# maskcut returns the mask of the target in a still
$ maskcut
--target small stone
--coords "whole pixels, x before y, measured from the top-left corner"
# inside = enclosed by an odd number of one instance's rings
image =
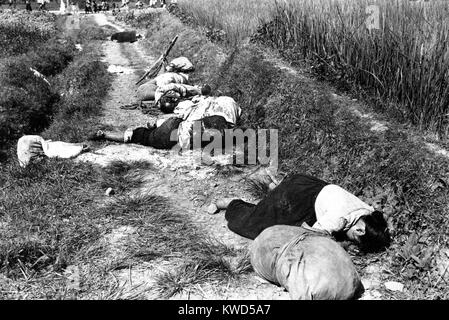
[[[275,183],[271,182],[268,187],[270,191],[271,190],[272,190],[276,188],[277,187],[277,183],[276,185]]]
[[[388,281],[390,282],[385,282],[384,284],[386,288],[387,289],[391,291],[398,291],[402,292],[404,288],[404,285],[401,283],[393,281]]]
[[[214,203],[211,203],[206,209],[206,211],[207,213],[212,215],[213,214],[217,213],[219,211],[217,207]]]
[[[362,279],[362,281],[364,288],[368,290],[368,289],[372,289],[380,287],[380,282],[378,280],[370,279]]]
[[[116,192],[110,187],[106,190],[105,194],[106,196],[110,196],[114,194]]]
[[[261,277],[256,275],[255,277],[254,275],[255,281],[256,279],[259,283],[266,284],[270,282],[265,279]]]

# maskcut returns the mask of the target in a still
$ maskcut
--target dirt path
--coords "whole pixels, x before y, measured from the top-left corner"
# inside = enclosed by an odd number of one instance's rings
[[[170,199],[171,207],[178,213],[185,214],[199,228],[209,233],[212,237],[232,248],[247,248],[250,241],[235,234],[228,229],[223,212],[215,215],[208,215],[204,209],[212,200],[222,197],[230,197],[241,198],[251,202],[258,202],[245,188],[244,180],[254,171],[254,167],[237,168],[232,166],[224,168],[214,165],[196,164],[192,154],[178,155],[171,152],[133,144],[105,143],[101,148],[91,153],[82,154],[77,160],[91,162],[104,166],[115,160],[130,161],[146,161],[152,163],[156,170],[145,171],[144,184],[139,189],[129,190],[130,194],[147,194],[160,195]],[[153,62],[154,58],[146,53],[141,41],[120,44],[110,41],[103,41],[102,46],[104,60],[109,66],[109,70],[115,73],[113,84],[103,105],[104,114],[101,122],[120,131],[128,127],[145,126],[147,122],[156,116],[145,115],[139,110],[121,110],[119,106],[135,101],[135,83],[144,68]],[[265,282],[253,273],[244,275],[239,283],[231,282],[225,285],[218,285],[214,283],[197,286],[190,291],[175,295],[174,299],[289,299],[288,293],[281,288]],[[127,270],[113,270],[113,276],[124,291],[132,292],[139,291],[147,298],[157,298],[156,293],[152,291],[154,275],[172,269],[171,261],[155,260],[150,263],[142,263]],[[110,232],[102,239],[111,249],[111,254],[117,259],[126,254],[126,246],[138,235],[133,227],[123,225]],[[374,269],[366,274],[364,281],[367,290],[362,299],[380,299],[380,294],[375,289],[381,282],[375,275],[379,270]],[[120,31],[128,29],[126,25],[115,22],[113,17],[102,14],[94,14],[93,18],[98,25],[109,25]]]
[[[135,190],[130,190],[130,194],[142,194],[149,193],[170,198],[171,206],[176,212],[188,215],[189,219],[202,230],[206,230],[216,239],[230,247],[239,248],[246,248],[250,241],[229,231],[223,213],[210,215],[205,212],[205,207],[213,200],[220,197],[231,197],[242,198],[252,202],[257,201],[244,188],[242,180],[254,171],[254,167],[240,168],[231,167],[224,169],[216,165],[209,166],[195,163],[192,153],[183,155],[174,154],[167,150],[160,150],[133,144],[105,143],[102,147],[91,153],[82,154],[77,160],[91,162],[104,166],[116,160],[129,161],[146,161],[152,163],[155,169],[145,172],[144,185]],[[103,105],[104,113],[102,119],[102,123],[118,130],[122,130],[128,127],[146,126],[147,122],[156,116],[145,115],[139,110],[120,110],[120,105],[132,103],[136,98],[134,85],[143,69],[153,62],[154,58],[146,54],[141,42],[119,44],[111,41],[103,41],[104,60],[112,72],[116,71],[111,88]],[[264,282],[253,274],[245,276],[239,286],[231,283],[221,286],[214,284],[198,286],[189,292],[184,292],[172,298],[177,299],[288,299],[288,294],[283,289]],[[122,270],[114,271],[114,276],[125,289],[133,290],[137,287],[149,298],[155,298],[156,294],[151,291],[154,275],[159,272],[167,271],[172,267],[169,261],[156,261],[135,266],[130,270]],[[124,254],[127,242],[131,242],[136,235],[132,227],[122,226],[107,234],[103,240],[111,246],[114,255]],[[113,17],[102,14],[93,15],[97,24],[112,26],[120,31],[128,28],[113,21]]]

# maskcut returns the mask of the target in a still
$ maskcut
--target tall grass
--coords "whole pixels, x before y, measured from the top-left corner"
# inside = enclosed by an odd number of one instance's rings
[[[55,24],[55,16],[48,13],[35,11],[31,13],[27,13],[23,11],[18,11],[16,12],[0,12],[0,56],[19,54],[26,52],[49,38],[56,33]]]
[[[0,151],[6,149],[11,142],[23,134],[34,134],[43,130],[50,122],[60,97],[57,89],[54,84],[54,78],[66,68],[76,54],[76,49],[74,43],[66,39],[58,38],[56,34],[56,21],[54,15],[46,13],[25,14],[20,12],[0,13]],[[41,77],[34,75],[32,68],[45,75],[49,82],[44,81]]]
[[[197,1],[179,0],[179,7],[197,23],[206,27],[222,29],[226,32],[227,42],[235,45],[253,33],[260,23],[256,37],[266,44],[282,51],[287,59],[292,60],[307,59],[320,67],[314,69],[329,79],[338,80],[353,88],[362,89],[375,99],[378,106],[401,120],[408,121],[416,125],[421,129],[429,129],[443,137],[449,135],[449,77],[449,1],[434,1],[420,2],[404,0],[295,0],[233,1],[203,0]],[[365,25],[368,18],[367,8],[374,5],[379,8],[379,28],[369,30]]]
[[[199,24],[211,29],[219,29],[225,32],[227,42],[232,45],[236,44],[249,36],[256,30],[260,20],[268,18],[275,6],[275,0],[252,0],[242,1],[220,0],[198,0],[194,1],[184,0],[179,0],[178,5],[185,13],[192,17],[193,20]]]
[[[449,109],[449,82],[447,78],[449,71],[449,18],[449,3],[440,1],[426,2],[421,4],[403,0],[321,1],[302,0],[285,2],[278,4],[271,24],[265,27],[265,36],[275,48],[294,51],[304,58],[308,58],[321,62],[324,70],[336,77],[360,86],[395,108],[401,118],[409,120],[423,129],[430,129],[443,135],[448,135],[449,125],[447,116]],[[366,26],[367,15],[365,10],[371,5],[376,5],[379,9],[379,28],[369,30]]]

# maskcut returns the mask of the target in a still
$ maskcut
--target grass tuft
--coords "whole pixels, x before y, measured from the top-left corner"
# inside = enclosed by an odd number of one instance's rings
[[[246,180],[246,187],[249,192],[255,197],[261,199],[265,197],[268,193],[270,191],[268,185],[264,182],[258,179],[250,178]]]

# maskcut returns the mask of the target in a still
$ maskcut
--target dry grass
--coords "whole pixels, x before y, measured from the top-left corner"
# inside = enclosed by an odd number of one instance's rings
[[[146,170],[152,170],[153,168],[152,164],[148,162],[137,161],[127,162],[117,160],[119,161],[114,161],[108,165],[103,173],[100,178],[100,184],[101,188],[105,190],[110,187],[116,192],[123,192],[131,190],[139,187],[143,183],[142,176],[142,172]]]
[[[240,1],[201,0],[196,1],[180,0],[178,2],[179,7],[197,23],[210,29],[215,30],[220,30],[224,31],[227,43],[231,45],[235,45],[253,34],[262,19],[267,19],[275,6],[275,1],[260,0]]]
[[[259,179],[250,178],[246,180],[246,187],[249,192],[255,197],[259,199],[261,199],[265,197],[270,190],[266,182],[262,181]]]
[[[449,70],[448,19],[449,5],[446,1],[436,1],[417,3],[403,0],[389,1],[384,0],[372,1],[304,1],[290,1],[277,7],[275,15],[271,23],[263,27],[264,38],[273,46],[288,53],[291,59],[306,58],[317,62],[321,73],[327,73],[328,77],[344,81],[362,88],[383,103],[386,110],[400,118],[410,121],[422,129],[429,129],[446,137],[449,129],[447,118],[449,103],[449,84],[447,77]],[[365,25],[367,17],[365,10],[370,5],[376,5],[379,9],[379,28],[370,30]]]
[[[106,215],[111,217],[121,225],[127,225],[136,228],[135,234],[126,245],[126,251],[121,259],[108,266],[108,270],[115,270],[125,268],[143,262],[160,261],[170,261],[171,270],[160,273],[156,276],[154,289],[161,298],[168,298],[196,284],[215,282],[225,282],[251,270],[246,252],[241,250],[236,250],[227,246],[212,238],[192,223],[187,216],[176,212],[168,199],[159,196],[145,195],[133,196],[119,196],[101,211]]]
[[[29,13],[22,11],[4,12],[0,11],[0,56],[2,57],[10,55],[15,55],[24,53],[50,38],[50,37],[56,33],[55,22],[55,16],[51,14],[43,12],[35,12]]]
[[[150,168],[146,162],[129,164],[113,163],[110,167],[102,168],[83,163],[60,160],[48,160],[29,166],[25,170],[9,164],[2,172],[2,180],[0,221],[2,230],[0,237],[0,272],[5,278],[0,281],[0,286],[5,298],[27,297],[32,298],[67,299],[87,297],[97,299],[136,299],[145,297],[145,290],[125,288],[114,279],[113,271],[130,268],[143,262],[160,261],[171,261],[172,271],[159,276],[155,290],[159,292],[161,297],[168,297],[197,283],[227,281],[251,270],[246,252],[230,248],[211,238],[191,222],[187,216],[176,212],[167,198],[148,194],[131,195],[123,194],[113,197],[106,205],[102,204],[102,177],[127,172],[133,165],[141,171]],[[64,273],[68,265],[79,270],[80,288],[76,290],[70,289]],[[131,228],[131,232],[116,244],[105,239],[122,227]],[[9,292],[6,287],[22,286],[22,293]]]

